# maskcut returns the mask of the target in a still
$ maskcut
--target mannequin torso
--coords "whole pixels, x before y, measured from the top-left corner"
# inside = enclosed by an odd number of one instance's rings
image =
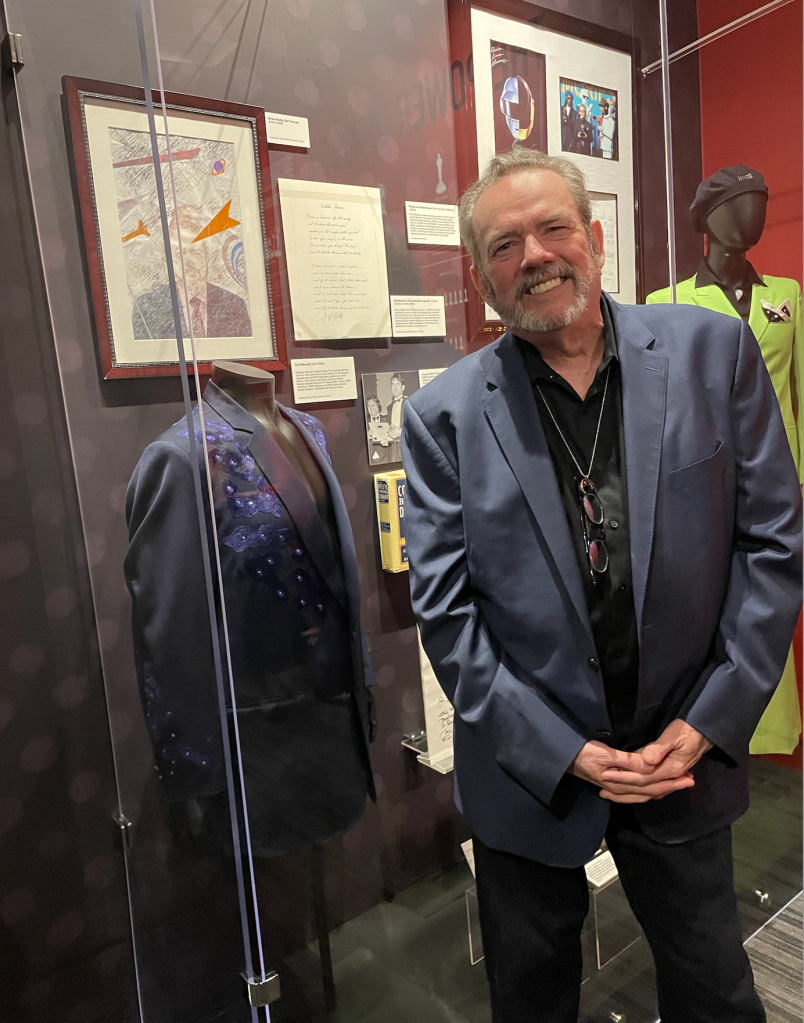
[[[762,192],[749,192],[734,196],[711,211],[702,225],[707,238],[707,254],[696,275],[677,284],[675,301],[695,304],[726,315],[737,315],[748,323],[759,343],[778,398],[791,450],[801,475],[802,457],[801,427],[796,415],[802,370],[801,292],[798,283],[790,279],[758,274],[745,255],[758,243],[764,229],[767,200]],[[750,751],[756,754],[791,753],[799,743],[800,717],[794,661],[791,652],[780,682],[751,742]],[[647,296],[647,304],[673,302],[673,296],[668,287]],[[781,306],[787,307],[786,319],[776,314]]]

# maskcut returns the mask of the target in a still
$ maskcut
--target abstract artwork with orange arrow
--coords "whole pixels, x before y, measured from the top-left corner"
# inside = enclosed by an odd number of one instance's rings
[[[240,221],[233,219],[230,215],[230,208],[232,200],[230,199],[193,240],[194,243],[217,234],[239,225]]]

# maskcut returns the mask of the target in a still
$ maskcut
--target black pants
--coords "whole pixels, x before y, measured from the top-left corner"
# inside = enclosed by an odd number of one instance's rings
[[[730,827],[680,845],[660,845],[643,835],[629,807],[614,807],[606,839],[615,860],[626,896],[649,941],[656,967],[661,1023],[765,1023],[765,1011],[754,988],[752,971],[742,941],[734,886]],[[490,984],[493,1023],[577,1023],[582,972],[581,931],[590,901],[584,869],[551,867],[511,854],[491,849],[474,837],[477,889],[486,969]]]

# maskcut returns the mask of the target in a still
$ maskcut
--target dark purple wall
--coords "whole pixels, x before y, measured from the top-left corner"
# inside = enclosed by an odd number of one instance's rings
[[[0,1019],[14,1023],[61,1018],[72,1023],[135,1019],[136,1005],[122,847],[112,817],[117,807],[108,719],[90,595],[86,558],[56,359],[45,308],[44,290],[19,146],[20,140],[13,93],[7,92],[0,127],[0,475],[0,743]]]

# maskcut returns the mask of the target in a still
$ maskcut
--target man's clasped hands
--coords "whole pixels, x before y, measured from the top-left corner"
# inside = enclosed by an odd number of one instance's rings
[[[691,768],[711,748],[712,743],[685,721],[676,718],[655,741],[634,752],[626,752],[614,749],[599,741],[590,741],[583,746],[569,769],[571,773],[599,787],[601,797],[617,803],[642,803],[662,798],[670,793],[694,786]]]

